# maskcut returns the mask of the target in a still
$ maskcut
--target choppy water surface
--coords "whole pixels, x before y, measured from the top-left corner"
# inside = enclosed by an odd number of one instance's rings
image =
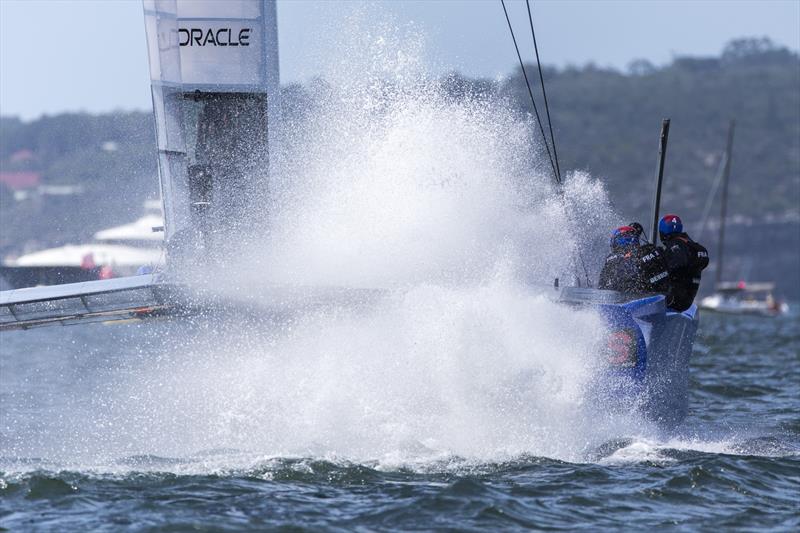
[[[798,315],[779,319],[724,317],[705,313],[692,365],[691,412],[683,426],[668,434],[631,420],[613,427],[576,427],[559,399],[525,397],[531,412],[551,408],[564,417],[565,426],[544,414],[518,420],[531,435],[520,436],[507,427],[519,414],[512,398],[505,398],[513,416],[501,422],[480,418],[487,412],[458,394],[453,383],[441,383],[454,404],[442,405],[443,398],[425,390],[427,380],[420,376],[394,391],[380,385],[397,408],[375,405],[383,414],[365,413],[366,404],[353,404],[352,390],[320,392],[312,361],[271,372],[254,364],[241,347],[217,354],[232,370],[224,376],[225,365],[209,366],[208,355],[184,338],[186,329],[197,340],[209,324],[152,323],[61,327],[2,334],[2,444],[0,464],[0,526],[10,529],[79,530],[93,528],[234,530],[278,526],[305,528],[549,528],[659,526],[698,528],[728,527],[797,529],[800,482],[800,421],[798,399],[800,336]],[[451,418],[452,439],[424,421],[416,425],[403,416],[425,417],[443,425]],[[182,362],[166,356],[165,346],[177,339],[177,325],[182,331]],[[397,392],[416,389],[434,412],[413,403],[414,395]],[[459,415],[475,420],[471,431],[460,431]],[[259,423],[280,434],[280,421],[286,422],[285,435],[259,433]],[[199,380],[197,366],[214,374]],[[503,436],[498,440],[485,434],[487,427]],[[328,428],[304,428],[305,422],[323,426],[330,419]],[[347,379],[331,377],[335,386],[348,384]],[[382,429],[357,426],[382,421]],[[498,408],[492,416],[502,418],[506,408]],[[382,379],[367,371],[365,379]],[[345,366],[339,372],[358,372]],[[485,392],[474,391],[485,402]]]

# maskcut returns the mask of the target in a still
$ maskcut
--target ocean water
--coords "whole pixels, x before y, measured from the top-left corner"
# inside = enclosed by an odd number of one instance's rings
[[[799,524],[800,472],[800,317],[795,313],[778,319],[704,314],[692,362],[689,418],[669,433],[632,419],[611,424],[574,418],[581,403],[562,388],[543,389],[541,376],[581,378],[560,366],[542,367],[524,377],[535,394],[529,395],[503,373],[445,379],[457,370],[442,362],[413,371],[410,359],[384,373],[362,361],[325,366],[325,355],[286,366],[258,365],[251,347],[236,342],[226,351],[227,339],[211,344],[208,338],[242,334],[249,326],[219,328],[203,320],[174,319],[149,322],[54,327],[0,334],[0,526],[11,531],[125,530],[130,531],[334,530],[583,528],[756,529],[796,531]],[[338,349],[327,331],[311,341],[302,320],[291,321],[301,334],[255,334],[262,354],[307,350],[326,339],[329,357]],[[344,328],[355,345],[360,341],[358,332]],[[453,352],[465,358],[470,350],[462,345]],[[496,316],[489,305],[483,318]]]

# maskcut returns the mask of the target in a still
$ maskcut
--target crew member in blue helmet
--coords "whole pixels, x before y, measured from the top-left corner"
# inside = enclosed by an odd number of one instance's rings
[[[667,304],[670,308],[680,311],[688,309],[692,304],[697,293],[701,279],[701,272],[708,266],[709,258],[707,249],[694,241],[683,231],[683,225],[679,216],[672,214],[668,214],[661,218],[659,225],[659,235],[664,247],[664,254],[669,273],[669,291],[667,297]]]
[[[633,223],[628,226],[623,226],[614,230],[611,237],[611,252],[607,257],[599,278],[598,288],[633,293],[666,293],[669,287],[667,267],[661,250],[654,246],[646,243],[642,244],[640,240],[642,229],[641,224]]]

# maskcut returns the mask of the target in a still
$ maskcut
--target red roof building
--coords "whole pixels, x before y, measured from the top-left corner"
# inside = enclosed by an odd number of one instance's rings
[[[40,173],[31,171],[18,171],[14,172],[0,172],[0,182],[13,190],[19,190],[37,187],[41,181],[41,177]]]

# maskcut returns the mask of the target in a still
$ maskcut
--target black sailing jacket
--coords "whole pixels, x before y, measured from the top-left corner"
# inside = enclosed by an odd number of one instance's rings
[[[669,291],[667,297],[667,305],[675,310],[684,311],[691,306],[697,293],[701,279],[701,273],[709,264],[708,252],[706,248],[690,239],[686,233],[680,233],[669,236],[663,241],[664,249],[664,254],[669,272]]]
[[[663,253],[659,248],[649,244],[614,249],[607,257],[599,279],[598,288],[603,289],[616,290],[621,292],[636,293],[656,292],[667,293],[669,287],[667,267]]]

